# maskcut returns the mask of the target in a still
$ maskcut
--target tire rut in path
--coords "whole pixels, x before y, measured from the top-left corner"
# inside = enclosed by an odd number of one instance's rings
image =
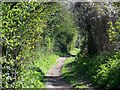
[[[72,90],[73,90],[73,87],[67,82],[63,79],[62,74],[62,68],[67,57],[60,57],[57,61],[56,65],[53,65],[49,70],[46,76],[45,75],[46,85],[45,84],[46,88],[68,88]]]

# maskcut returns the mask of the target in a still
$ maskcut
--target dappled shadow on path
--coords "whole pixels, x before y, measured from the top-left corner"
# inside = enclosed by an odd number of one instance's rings
[[[67,88],[72,89],[72,87],[68,85],[68,81],[67,83],[62,76],[63,75],[59,76],[45,76],[45,79],[47,83],[45,83],[49,86],[47,87],[51,86],[54,86],[54,88]],[[52,88],[53,87],[51,87],[51,88]]]
[[[81,66],[81,61],[75,60],[65,65],[64,68],[65,68],[69,69],[63,74],[64,78],[69,78],[69,80],[67,81],[72,82],[70,81],[75,82],[73,85],[73,87],[78,88],[80,88],[77,90],[104,90],[104,88],[100,88],[92,83],[91,82],[89,76],[88,78],[86,74],[89,74],[85,72],[87,70],[83,70],[87,68],[90,69],[88,67],[89,66]],[[84,72],[81,72],[81,68],[82,70]],[[84,64],[86,65],[85,62]],[[87,67],[86,68],[85,68],[83,67]]]
[[[70,85],[69,84],[68,82],[64,80],[63,76],[62,75],[60,76],[44,76],[45,78],[46,84],[46,88],[55,88],[53,89],[57,88],[61,88],[65,89],[69,90],[67,89],[72,90],[77,90],[75,89]]]
[[[46,75],[47,76],[44,76],[46,84],[46,86],[45,84],[46,88],[55,88],[53,89],[58,88],[69,90],[68,89],[72,90],[76,90],[66,81],[65,81],[62,75],[62,71],[61,71],[63,64],[64,66],[64,62],[66,59],[66,57],[60,57],[57,61],[57,63],[51,67]]]

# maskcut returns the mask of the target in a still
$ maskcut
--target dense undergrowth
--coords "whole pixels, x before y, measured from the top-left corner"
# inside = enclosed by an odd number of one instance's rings
[[[57,58],[57,56],[55,52],[60,52],[61,54],[64,50],[65,53],[74,46],[74,42],[76,41],[77,35],[76,27],[72,18],[71,15],[69,15],[68,11],[63,8],[63,5],[60,3],[51,2],[47,3],[37,2],[3,2],[1,3],[2,9],[2,30],[0,31],[1,35],[0,46],[0,51],[2,47],[2,53],[0,53],[0,59],[2,66],[2,88],[40,88],[44,87],[44,75]]]
[[[34,53],[31,54],[31,52],[26,54],[29,54],[30,58],[29,56],[29,62],[27,61],[26,63],[28,63],[27,67],[25,63],[25,65],[22,69],[21,75],[22,76],[18,78],[21,80],[18,80],[16,85],[21,85],[23,89],[24,88],[44,88],[45,80],[44,81],[44,76],[47,72],[51,65],[52,65],[57,61],[55,60],[59,57],[57,55],[53,54],[46,52],[48,53],[42,52],[41,53],[41,49],[36,50]],[[34,56],[32,59],[31,56]],[[27,69],[24,69],[25,68]]]
[[[120,32],[120,22],[118,13],[120,4],[118,3],[118,5],[101,3],[81,3],[77,2],[73,4],[68,3],[48,2],[1,2],[1,16],[2,14],[1,22],[2,26],[0,32],[1,36],[0,37],[0,63],[2,67],[2,88],[40,88],[44,87],[44,76],[52,64],[54,64],[58,56],[56,55],[63,56],[75,56],[80,50],[87,55],[91,55],[104,52],[111,52],[114,50],[118,51],[120,44],[119,40]],[[95,84],[96,84],[100,87],[112,88],[120,86],[119,81],[120,83],[120,56],[119,51],[111,54],[103,54],[89,58],[79,53],[76,58],[72,58],[68,59],[63,69],[63,73],[66,78],[77,88],[82,87],[87,87],[80,83],[79,83],[77,79],[82,76],[89,79]],[[111,5],[114,6],[113,11],[115,8],[116,14],[115,16],[112,11],[112,8],[111,11],[106,7]],[[96,13],[95,16],[92,14]],[[102,9],[101,4],[103,7]]]
[[[48,70],[51,66],[52,65],[57,61],[55,60],[59,57],[53,53],[47,52],[43,52],[40,48],[38,49],[37,49],[33,51],[28,51],[24,52],[24,60],[23,64],[21,61],[21,65],[22,65],[19,71],[18,70],[19,75],[18,73],[19,77],[17,79],[10,87],[19,88],[44,88],[45,80],[44,81],[44,76],[47,72]],[[5,77],[7,76],[3,76],[3,80],[7,78],[4,78]],[[6,87],[7,89],[7,84]]]
[[[30,62],[25,62],[28,63],[28,66],[25,65],[25,70],[23,66],[20,79],[20,83],[18,79],[16,86],[17,85],[22,85],[22,88],[43,88],[45,83],[44,76],[47,72],[48,70],[51,66],[52,65],[53,65],[58,57],[57,55],[48,53],[40,52],[40,48],[39,50],[37,50],[33,53],[34,55],[33,60],[30,56],[29,58]],[[31,55],[31,53],[28,54]]]
[[[78,72],[79,70],[76,66],[73,65],[76,65],[75,58],[73,57],[71,57],[69,58],[65,61],[64,67],[63,65],[62,72],[63,76],[67,82],[68,81],[73,87],[78,88],[82,88],[80,89],[85,88],[89,87],[83,83],[83,81],[78,82],[80,81],[77,80],[81,80],[81,77],[79,77],[79,73]],[[77,68],[75,69],[74,70],[75,67]],[[77,72],[77,73],[75,72],[76,70]]]
[[[77,88],[85,88],[83,87],[87,88],[87,85],[83,84],[85,83],[79,82],[80,80],[78,79],[89,80],[91,83],[92,81],[93,86],[95,85],[96,87],[96,84],[98,88],[114,89],[117,88],[117,89],[120,88],[120,82],[119,84],[120,80],[120,53],[118,52],[114,52],[116,53],[106,54],[102,54],[97,56],[91,57],[93,58],[86,57],[80,54],[79,53],[77,57],[73,59],[74,58],[69,58],[66,62],[66,63],[63,69],[63,74],[66,79],[74,86]]]

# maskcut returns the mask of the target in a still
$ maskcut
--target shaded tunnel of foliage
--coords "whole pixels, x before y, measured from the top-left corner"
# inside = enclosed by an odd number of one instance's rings
[[[119,87],[120,69],[120,56],[119,52],[120,46],[120,6],[119,2],[114,3],[110,2],[110,3],[101,2],[97,3],[93,2],[74,2],[76,3],[70,2],[65,3],[57,2],[1,2],[2,14],[2,28],[0,31],[1,39],[0,44],[0,48],[2,51],[0,59],[0,64],[2,64],[2,88],[43,88],[45,83],[44,76],[51,65],[55,63],[58,56],[66,55],[70,55],[72,50],[77,47],[80,51],[76,57],[75,64],[71,64],[71,68],[70,70],[76,77],[80,74],[85,76],[89,78],[92,82],[100,86],[110,88]]]
[[[55,63],[55,60],[59,57],[53,52],[57,51],[56,52],[60,51],[66,54],[68,53],[70,48],[74,47],[73,43],[71,42],[75,42],[77,33],[76,29],[75,29],[73,21],[67,10],[65,9],[61,3],[47,2],[36,2],[2,2],[2,25],[1,36],[2,56],[0,59],[2,66],[2,88],[19,88],[17,87],[24,88],[32,88],[37,87],[35,88],[40,88],[44,87],[45,82],[44,81],[44,76],[51,65]]]
[[[89,3],[75,2],[71,8],[74,16],[74,20],[75,20],[77,26],[79,26],[79,33],[76,45],[78,47],[81,49],[77,56],[74,58],[68,58],[63,68],[63,75],[65,79],[69,82],[76,88],[82,88],[109,89],[119,89],[120,87],[120,40],[120,23],[119,18],[120,20],[119,9],[119,2],[115,3],[93,3]],[[89,86],[89,82],[93,84],[94,85]]]

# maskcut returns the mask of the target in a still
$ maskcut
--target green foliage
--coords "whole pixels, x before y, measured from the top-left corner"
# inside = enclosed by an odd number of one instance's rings
[[[81,50],[77,48],[73,48],[70,50],[70,54],[75,55],[77,55],[80,51]]]
[[[96,70],[97,70],[97,75],[93,76],[93,78],[95,82],[96,83],[101,86],[104,86],[108,88],[118,88],[120,84],[119,85],[120,79],[119,81],[120,75],[120,70],[119,72],[120,66],[120,56],[119,52],[116,52],[116,53],[109,55],[100,57],[100,58],[98,57],[96,58],[101,60],[98,62],[103,62],[102,59],[106,61],[103,61],[107,63],[102,63],[102,64],[98,66]],[[112,55],[114,56],[111,56]]]
[[[55,52],[53,52],[53,48],[55,48],[55,41],[57,34],[58,36],[62,33],[63,33],[61,37],[60,35],[58,42],[59,40],[62,44],[62,47],[66,47],[66,51],[70,46],[74,47],[74,44],[77,37],[77,32],[70,14],[66,14],[66,10],[64,14],[62,11],[64,9],[60,8],[63,6],[59,3],[53,3],[49,2],[45,3],[37,2],[2,2],[2,31],[1,29],[2,37],[2,41],[0,41],[2,45],[2,57],[3,59],[1,63],[2,63],[2,87],[5,88],[19,88],[17,87],[32,88],[37,87],[39,88],[44,87],[44,80],[43,73],[45,74],[50,66],[55,62],[56,56],[56,55],[51,54]],[[37,51],[38,48],[42,48],[38,50]]]
[[[80,54],[75,60],[71,60],[72,62],[72,63],[70,62],[66,64],[65,68],[69,68],[69,69],[65,75],[66,76],[70,78],[69,81],[71,81],[74,79],[70,80],[73,77],[75,77],[75,79],[80,78],[78,77],[82,78],[83,76],[84,80],[86,78],[90,80],[90,81],[94,83],[93,84],[97,85],[101,88],[111,89],[115,88],[119,88],[120,82],[119,84],[120,80],[120,70],[119,72],[120,68],[120,53],[118,52],[114,52],[116,53],[107,54],[103,54],[96,56],[92,57],[94,58],[89,58],[84,56]],[[78,86],[76,83],[76,87],[79,87],[79,83]],[[78,83],[80,82],[78,81],[77,81]],[[70,66],[72,67],[69,67]]]
[[[59,57],[53,54],[42,52],[41,51],[40,47],[39,49],[38,49],[34,52],[33,53],[29,52],[28,53],[27,51],[25,56],[29,54],[29,57],[26,59],[30,60],[28,61],[24,64],[23,65],[21,69],[20,75],[19,79],[15,82],[15,84],[16,82],[15,87],[19,88],[17,87],[24,88],[43,88],[45,83],[44,76],[47,72],[51,65],[52,65],[57,61],[55,60]],[[32,58],[30,57],[35,56]],[[26,65],[27,63],[27,67]]]
[[[103,86],[109,88],[118,87],[119,85],[120,71],[119,73],[120,65],[120,56],[119,52],[108,54],[95,56],[92,58],[85,57],[85,53],[84,55],[78,54],[79,49],[75,48],[78,37],[79,35],[78,45],[81,45],[83,48],[82,52],[85,52],[89,51],[93,52],[93,50],[99,50],[98,53],[105,49],[109,41],[110,40],[112,44],[119,42],[120,28],[120,24],[119,20],[114,23],[109,21],[109,28],[108,32],[103,32],[106,31],[108,16],[106,16],[109,12],[107,8],[106,4],[102,3],[101,2],[102,8],[96,7],[101,5],[96,3],[89,4],[91,3],[77,3],[76,6],[80,4],[81,8],[86,8],[84,9],[80,9],[80,11],[77,9],[79,14],[74,16],[78,16],[79,18],[74,17],[80,22],[78,23],[81,30],[78,34],[77,28],[74,21],[73,14],[69,10],[69,8],[65,7],[64,8],[65,4],[49,2],[45,3],[39,2],[2,2],[2,28],[0,32],[2,40],[0,42],[2,46],[2,57],[0,57],[0,62],[2,65],[2,87],[5,88],[39,88],[44,87],[44,76],[49,68],[55,61],[57,57],[54,53],[53,50],[59,52],[55,52],[56,54],[63,55],[70,54],[75,55],[79,55],[74,59],[70,57],[70,62],[66,63],[63,69],[64,76],[73,84],[77,87],[83,84],[77,82],[76,78],[80,76],[79,73],[90,79],[92,81],[100,86]],[[98,28],[97,24],[104,22]],[[99,15],[94,16],[93,13],[99,13]],[[103,11],[97,12],[97,8]],[[107,36],[109,33],[109,40]],[[100,28],[104,26],[106,28]],[[117,7],[120,5],[118,3]]]
[[[56,51],[62,51],[60,52],[64,53],[68,54],[71,49],[75,47],[75,45],[78,35],[77,29],[75,24],[74,21],[72,14],[69,10],[68,8],[63,7],[61,10],[62,13],[60,14],[61,16],[59,24],[58,22],[57,30],[55,31],[54,44],[55,42],[54,49]]]
[[[43,83],[41,81],[42,78],[40,73],[33,71],[30,68],[29,70],[27,69],[31,67],[27,64],[29,64],[34,66],[33,61],[35,59],[36,64],[37,62],[37,58],[39,60],[39,58],[42,58],[41,60],[40,64],[42,62],[42,59],[48,56],[44,55],[46,54],[43,54],[43,58],[37,54],[40,57],[38,58],[37,57],[36,59],[35,51],[38,47],[41,48],[41,51],[47,54],[47,52],[51,53],[52,51],[53,42],[48,34],[48,33],[52,34],[53,31],[50,31],[50,26],[48,23],[49,21],[53,21],[58,17],[54,18],[57,11],[59,11],[60,4],[56,3],[43,3],[37,2],[39,3],[33,2],[2,2],[2,28],[0,32],[1,32],[2,40],[0,42],[2,45],[2,58],[4,58],[2,61],[2,87],[4,88],[8,88],[21,87],[21,85],[22,84],[23,87],[42,87],[43,85]],[[22,82],[21,80],[22,76],[21,72],[22,72],[26,73],[27,77],[24,76],[25,83],[21,83]],[[28,79],[33,76],[31,75],[35,75],[36,76],[32,78],[35,80]],[[55,58],[50,58],[51,62],[49,61],[51,64],[54,59]],[[48,67],[46,67],[48,70],[49,65],[48,63]],[[16,84],[19,83],[16,81],[19,81],[20,84]],[[51,16],[51,15],[53,15],[52,19]],[[39,79],[41,80],[37,80],[37,78]],[[43,62],[45,63],[47,63],[48,62]],[[29,72],[26,71],[28,70]],[[34,83],[36,82],[37,84]]]
[[[114,25],[112,22],[109,22],[109,25],[110,27],[108,31],[109,37],[110,42],[113,44],[117,43],[118,41],[119,43],[120,38],[119,40],[120,30],[120,20],[117,21],[117,23],[116,21]]]
[[[83,88],[89,88],[89,85],[85,84],[84,81],[85,80],[81,80],[84,78],[80,77],[78,76],[80,76],[79,71],[78,67],[77,69],[78,65],[77,62],[76,62],[74,57],[71,57],[66,60],[64,65],[62,69],[62,73],[64,78],[69,82],[70,82],[70,84],[76,88],[78,88],[83,89],[81,88],[85,89]]]

